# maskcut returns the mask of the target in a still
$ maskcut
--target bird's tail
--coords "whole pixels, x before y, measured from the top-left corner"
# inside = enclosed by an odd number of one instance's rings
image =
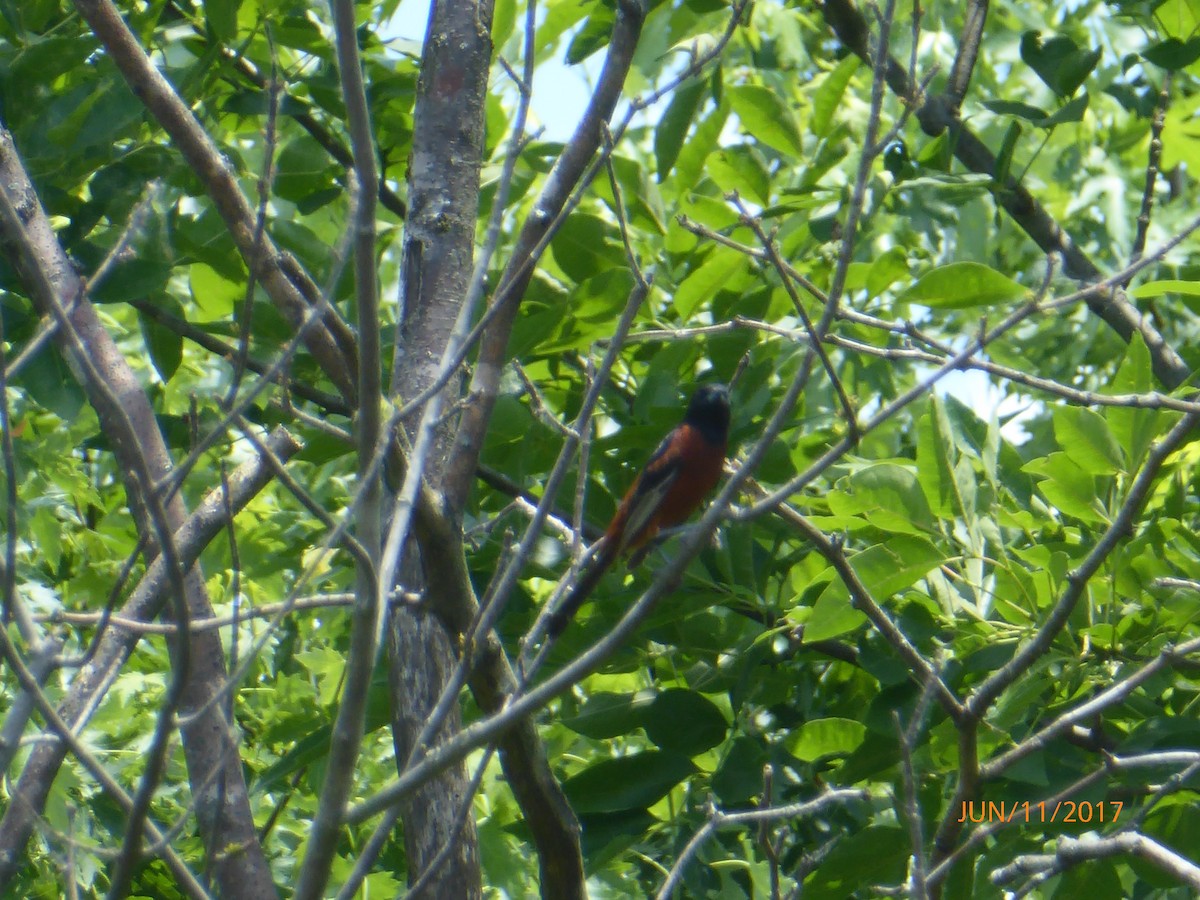
[[[584,603],[615,559],[618,549],[613,542],[606,540],[595,557],[587,564],[575,586],[550,617],[547,624],[547,633],[550,638],[557,638],[564,631],[579,608]]]

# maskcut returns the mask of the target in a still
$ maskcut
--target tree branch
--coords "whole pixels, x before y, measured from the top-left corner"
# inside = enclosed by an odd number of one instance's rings
[[[130,88],[169,135],[208,192],[248,267],[292,326],[299,329],[309,305],[323,305],[323,326],[309,330],[304,339],[308,348],[328,376],[348,400],[354,398],[354,336],[294,259],[280,252],[266,235],[259,253],[255,245],[254,211],[239,187],[233,171],[195,117],[150,60],[110,0],[75,0],[75,5],[109,53]]]

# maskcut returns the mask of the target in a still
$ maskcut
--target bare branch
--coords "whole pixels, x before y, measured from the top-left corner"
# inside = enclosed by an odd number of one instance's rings
[[[315,900],[323,895],[336,854],[343,811],[352,788],[363,731],[369,683],[376,661],[387,602],[379,578],[383,492],[380,474],[374,467],[375,449],[383,443],[381,348],[378,287],[375,254],[375,213],[378,190],[374,145],[358,46],[354,0],[333,0],[332,5],[339,78],[353,153],[353,174],[358,186],[353,211],[355,293],[358,330],[357,414],[355,420],[360,508],[354,532],[364,553],[356,561],[356,599],[351,618],[350,644],[341,700],[334,726],[326,773],[294,895],[301,900]]]
[[[775,807],[771,806],[737,813],[725,813],[710,804],[708,820],[687,844],[677,858],[668,877],[656,895],[656,900],[668,900],[682,881],[683,871],[706,841],[712,837],[719,828],[752,825],[788,819],[813,817],[833,806],[866,800],[869,795],[865,790],[851,789],[828,789],[815,798],[805,802]]]
[[[1022,184],[1012,177],[997,195],[998,201],[1014,220],[1045,253],[1061,255],[1067,276],[1086,283],[1100,282],[1086,298],[1089,309],[1109,325],[1124,341],[1129,341],[1134,332],[1140,332],[1150,352],[1155,375],[1170,389],[1185,383],[1191,369],[1149,321],[1143,318],[1112,281],[1102,282],[1100,270]],[[917,117],[927,135],[936,136],[950,128],[954,131],[953,153],[970,171],[991,176],[997,171],[996,158],[977,136],[962,122],[942,96],[929,98],[917,112]],[[866,62],[878,61],[869,51],[867,23],[850,0],[824,0],[822,7],[827,22],[842,43]],[[906,70],[893,60],[886,59],[886,81],[897,96],[907,98],[914,93]]]
[[[992,874],[993,883],[1001,886],[1023,876],[1033,876],[1028,885],[1012,895],[1016,897],[1024,896],[1051,877],[1084,862],[1126,855],[1134,855],[1152,864],[1194,891],[1200,891],[1200,866],[1148,836],[1135,832],[1127,832],[1108,837],[1100,837],[1087,833],[1077,838],[1066,836],[1061,837],[1053,853],[1022,855]]]
[[[1130,262],[1137,262],[1142,256],[1145,250],[1154,203],[1155,189],[1159,173],[1163,147],[1162,136],[1171,99],[1172,72],[1168,71],[1165,75],[1151,122],[1149,146],[1141,205],[1137,221],[1137,229],[1130,256]],[[1131,278],[1122,283],[1121,287],[1128,287]]]
[[[970,0],[963,18],[963,24],[958,43],[958,49],[949,77],[944,97],[949,108],[956,117],[959,113],[978,57],[983,30],[986,22],[989,4],[989,0]]]
[[[319,291],[295,261],[279,251],[269,239],[264,239],[261,253],[255,253],[254,212],[237,184],[236,176],[195,117],[146,54],[110,0],[77,0],[76,7],[106,48],[132,90],[171,137],[194,172],[201,179],[249,268],[293,327],[299,327],[308,306],[321,305],[324,327],[310,331],[305,344],[328,375],[348,399],[354,397],[354,336],[331,308],[321,300]]]
[[[537,248],[583,176],[589,163],[601,143],[601,124],[609,120],[617,103],[640,33],[644,12],[641,0],[619,0],[615,27],[609,45],[608,54],[596,88],[575,132],[559,157],[519,235],[516,246],[491,302],[496,313],[481,342],[479,357],[469,392],[470,402],[466,408],[446,470],[447,503],[451,509],[461,509],[476,468],[484,434],[496,400],[500,376],[510,333],[524,292],[533,274],[537,259]]]

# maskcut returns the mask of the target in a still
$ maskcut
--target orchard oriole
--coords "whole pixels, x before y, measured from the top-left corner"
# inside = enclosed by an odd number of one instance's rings
[[[632,552],[630,567],[640,563],[648,549],[647,545],[660,530],[681,524],[698,508],[720,479],[727,447],[730,412],[728,389],[723,385],[712,384],[699,387],[691,398],[683,421],[665,437],[628,490],[600,541],[593,559],[584,569],[577,584],[549,620],[547,630],[551,638],[559,635],[614,561],[625,552]]]

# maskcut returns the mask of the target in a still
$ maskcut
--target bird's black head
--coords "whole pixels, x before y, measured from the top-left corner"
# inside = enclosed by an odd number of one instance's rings
[[[707,384],[699,387],[692,396],[684,420],[699,431],[705,439],[715,444],[725,444],[727,440],[730,420],[730,406],[728,389],[723,384]]]

